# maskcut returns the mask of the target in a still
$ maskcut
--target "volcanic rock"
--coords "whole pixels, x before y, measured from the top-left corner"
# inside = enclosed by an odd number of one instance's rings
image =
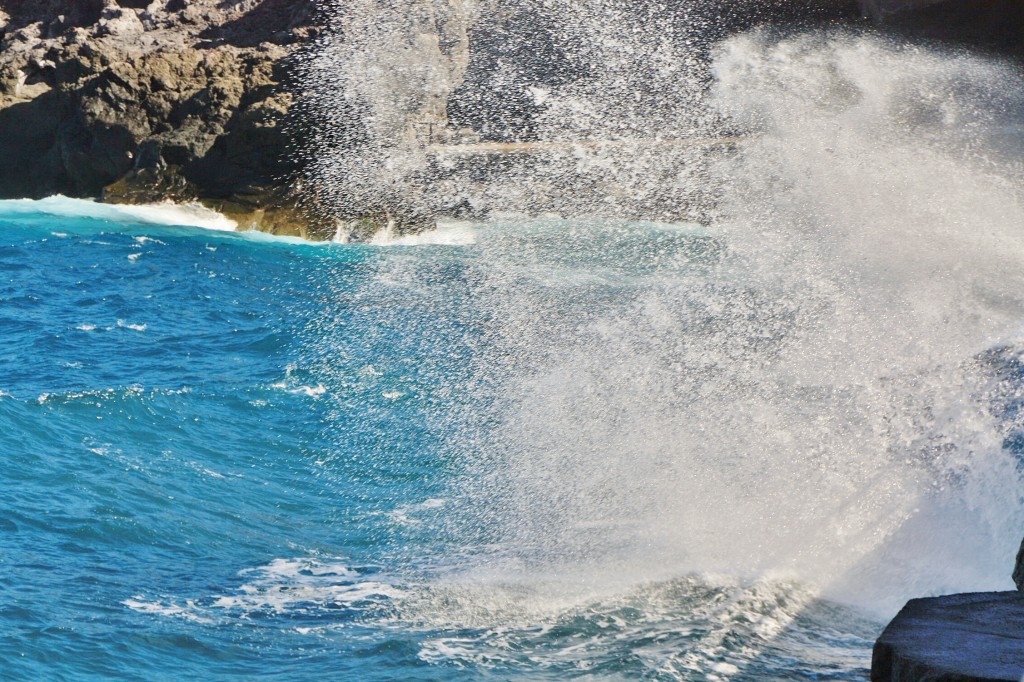
[[[305,218],[293,189],[299,169],[289,144],[300,123],[290,118],[295,98],[293,62],[298,50],[317,36],[314,0],[153,0],[0,0],[0,145],[5,163],[0,168],[0,197],[38,197],[59,194],[124,202],[187,200],[230,205],[247,226],[320,238],[333,234],[331,226]],[[265,225],[268,214],[279,217]]]

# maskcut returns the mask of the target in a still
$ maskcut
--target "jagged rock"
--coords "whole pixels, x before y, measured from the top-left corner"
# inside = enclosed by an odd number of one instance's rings
[[[5,162],[0,169],[0,197],[39,197],[58,193],[126,202],[172,199],[226,202],[260,212],[262,226],[269,212],[284,213],[292,200],[282,200],[300,170],[290,149],[299,125],[289,119],[295,98],[291,86],[291,57],[317,34],[314,0],[196,0],[185,3],[180,0],[0,0],[0,146]],[[294,233],[317,233],[308,226],[287,228]],[[300,220],[300,212],[292,211],[290,221]],[[274,220],[275,230],[288,221]]]
[[[58,193],[120,201],[187,198],[242,207],[261,225],[318,235],[333,235],[334,216],[321,216],[303,228],[283,227],[325,205],[351,226],[357,238],[374,226],[413,232],[433,224],[432,205],[422,193],[432,171],[421,147],[478,137],[490,140],[532,139],[531,122],[542,105],[532,91],[581,69],[574,63],[558,66],[557,39],[542,31],[543,1],[511,3],[523,11],[508,14],[501,3],[460,0],[408,0],[400,13],[383,0],[0,0],[0,148],[5,162],[0,168],[0,197],[39,197]],[[810,17],[822,23],[857,14],[857,7],[877,6],[879,16],[941,26],[962,26],[962,22],[933,20],[955,10],[965,17],[977,6],[989,27],[998,8],[1024,14],[1024,4],[1010,0],[947,0],[920,7],[921,0],[787,0],[775,3],[742,0],[709,25],[720,25],[723,32],[774,18]],[[348,71],[323,74],[325,78],[351,81],[342,103],[352,109],[347,115],[328,96],[322,118],[310,109],[298,116],[293,83],[302,73],[295,57],[320,34],[320,20],[334,21]],[[323,181],[317,200],[294,199],[292,186],[300,175],[303,145],[316,153],[341,148],[337,174]],[[469,53],[476,8],[492,8],[474,37],[475,55]],[[501,64],[522,59],[527,66],[520,74],[500,70]],[[305,135],[301,123],[332,129],[321,137]],[[1019,35],[1024,19],[999,24]],[[338,10],[325,19],[318,14],[317,5]],[[155,153],[160,159],[140,165],[139,156]],[[689,13],[689,5],[678,3],[678,12]]]
[[[207,207],[223,214],[237,223],[240,230],[256,230],[280,236],[291,236],[318,241],[331,240],[338,232],[338,221],[315,205],[311,205],[310,200],[292,189],[286,190],[270,188],[252,195],[237,195],[228,200],[204,199],[200,202]]]
[[[146,29],[135,11],[123,9],[113,2],[103,9],[97,24],[97,34],[102,35],[128,36],[140,34]]]
[[[1016,586],[1019,591],[1024,591],[1024,542],[1023,540],[1017,554],[1014,569],[1012,574],[1012,578]]]

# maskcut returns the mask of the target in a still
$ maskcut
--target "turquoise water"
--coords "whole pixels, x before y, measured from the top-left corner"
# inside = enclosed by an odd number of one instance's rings
[[[694,525],[703,503],[686,511],[687,467],[672,464],[675,434],[661,432],[665,411],[689,412],[694,394],[715,401],[711,368],[693,365],[710,350],[687,351],[717,318],[760,329],[747,352],[785,336],[781,303],[723,313],[717,303],[763,297],[726,280],[700,289],[725,254],[722,241],[695,227],[593,222],[459,226],[417,245],[315,245],[143,221],[134,215],[60,202],[0,206],[0,573],[0,675],[6,679],[712,679],[863,679],[882,617],[823,598],[798,572],[759,569],[745,576],[702,561],[718,550]],[[738,547],[745,542],[711,510],[702,524]],[[678,301],[676,316],[652,312],[659,302]],[[737,461],[727,460],[722,474],[746,476]],[[621,403],[607,392],[645,396],[636,403]],[[704,489],[720,484],[704,470]],[[695,379],[676,389],[681,371]]]

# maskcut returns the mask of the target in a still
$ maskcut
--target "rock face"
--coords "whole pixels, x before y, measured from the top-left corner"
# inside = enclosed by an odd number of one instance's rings
[[[877,19],[883,19],[891,15],[913,11],[943,1],[941,0],[861,0],[861,5],[864,11]]]
[[[1019,592],[989,592],[910,600],[874,644],[871,678],[874,682],[1019,682],[1024,674],[1024,595]]]
[[[438,183],[436,158],[428,158],[427,148],[476,141],[538,140],[537,120],[545,115],[545,90],[566,80],[585,79],[592,69],[563,53],[559,42],[567,37],[548,28],[544,17],[559,3],[533,0],[0,0],[0,193],[0,197],[39,197],[59,193],[114,202],[198,201],[232,216],[244,227],[316,238],[333,237],[342,218],[355,235],[388,226],[411,232],[432,225],[434,215],[473,212],[473,202],[463,198],[444,206],[426,198],[422,187]],[[667,24],[711,27],[707,41],[764,21],[813,25],[856,20],[864,10],[887,22],[942,32],[976,25],[989,32],[996,25],[1011,44],[1024,28],[1024,3],[1014,0],[702,0],[659,3]],[[296,92],[304,84],[329,93],[296,106]],[[329,28],[315,49],[335,59],[301,59],[321,33],[321,25]],[[494,168],[469,164],[471,177],[489,176]],[[319,164],[319,173],[304,173],[306,164]],[[316,178],[299,192],[300,177]],[[441,178],[459,184],[445,166]],[[644,15],[643,1],[628,10]]]
[[[344,223],[352,239],[360,239],[382,228],[411,233],[434,225],[434,214],[423,198],[424,146],[452,139],[448,117],[450,94],[462,81],[470,59],[470,30],[479,10],[476,0],[322,0],[321,9],[330,31],[318,47],[317,58],[308,61],[304,79],[313,85],[307,108],[310,118],[319,122],[311,136],[317,157],[310,159],[311,175],[317,178],[321,199]],[[332,88],[315,87],[322,82],[332,82]]]
[[[1023,540],[1016,557],[1015,566],[1012,574],[1012,578],[1018,590],[1024,592],[1024,542]]]
[[[314,0],[0,0],[0,147],[5,162],[0,167],[0,197],[39,197],[58,193],[116,201],[201,200],[232,215],[250,227],[310,236],[310,222],[299,214],[289,187],[298,170],[289,149],[289,114],[295,97],[290,88],[291,59],[299,48],[316,36]]]
[[[882,23],[912,35],[945,41],[951,41],[1000,53],[1020,56],[1024,51],[1024,4],[1016,0],[860,0],[863,11]]]

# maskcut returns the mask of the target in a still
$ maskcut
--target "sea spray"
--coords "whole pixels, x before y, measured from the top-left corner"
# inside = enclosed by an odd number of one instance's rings
[[[425,199],[417,182],[426,168],[425,145],[448,139],[447,98],[462,78],[468,63],[468,30],[477,13],[476,0],[410,0],[398,6],[379,0],[359,0],[352,2],[325,0],[319,8],[330,29],[315,50],[297,63],[306,92],[302,100],[312,137],[297,153],[307,158],[311,192],[316,195],[321,208],[343,220],[356,219],[338,234],[368,238],[377,227],[416,229],[427,224]],[[368,235],[359,227],[360,218],[373,226]]]
[[[855,6],[821,0],[795,0],[785,3],[695,1],[676,3],[589,0],[573,4],[548,0],[431,0],[322,2],[327,35],[300,63],[300,79],[306,91],[303,100],[315,136],[300,153],[309,158],[309,189],[332,211],[356,227],[343,233],[354,242],[370,238],[366,231],[387,227],[404,233],[429,227],[429,216],[482,219],[494,214],[707,221],[713,198],[705,188],[707,163],[737,141],[705,96],[711,79],[709,53],[728,34],[767,22],[809,26],[856,20]]]
[[[1002,445],[1016,426],[999,416],[1019,397],[999,375],[991,350],[1014,347],[1024,313],[1020,250],[1013,241],[1024,217],[1008,144],[1019,112],[1009,67],[982,59],[892,44],[878,38],[844,34],[779,37],[766,33],[735,37],[716,50],[711,105],[748,139],[736,152],[719,156],[706,177],[716,193],[715,216],[703,235],[630,243],[629,228],[613,224],[550,223],[537,233],[498,225],[478,243],[467,294],[487,331],[475,347],[475,382],[466,388],[470,415],[448,426],[452,458],[469,462],[447,533],[492,547],[482,560],[498,583],[531,574],[541,584],[577,584],[586,596],[691,573],[791,579],[880,614],[889,613],[912,595],[960,590],[1005,588],[1024,512],[1017,458]]]
[[[758,133],[728,168],[721,225],[741,263],[760,280],[790,293],[806,312],[769,376],[792,383],[852,390],[861,404],[838,424],[861,421],[843,461],[882,478],[849,498],[858,508],[873,507],[878,521],[823,517],[845,528],[830,551],[857,561],[824,572],[852,600],[882,600],[890,609],[913,594],[1006,587],[1005,574],[1022,521],[1021,485],[1016,458],[1001,447],[1009,425],[995,419],[1000,409],[984,353],[1018,343],[1022,308],[1019,233],[1024,218],[1017,172],[1022,142],[1020,76],[1008,65],[955,53],[888,44],[878,39],[835,35],[773,40],[765,36],[740,37],[725,44],[716,62],[716,102],[735,119]],[[878,543],[872,554],[844,545],[851,532]]]
[[[540,16],[563,30],[569,65],[592,64],[534,86],[530,155],[465,168],[428,142],[410,151],[421,164],[401,177],[435,208],[465,203],[491,220],[458,248],[428,258],[401,250],[375,260],[361,321],[395,344],[446,348],[421,360],[445,407],[427,414],[453,480],[429,496],[445,503],[391,517],[440,543],[433,557],[410,559],[394,621],[442,633],[422,648],[422,660],[484,667],[615,672],[608,647],[636,661],[630,672],[657,670],[669,678],[783,674],[795,649],[803,660],[849,658],[843,674],[856,675],[873,632],[842,601],[881,618],[913,596],[958,590],[1004,589],[1024,516],[1018,458],[1021,294],[1020,86],[1015,69],[999,61],[892,41],[869,33],[755,31],[711,45],[708,24],[667,25],[615,3],[589,3],[577,12],[550,4]],[[834,626],[845,630],[859,654],[830,643],[801,644]],[[326,310],[320,371],[329,372],[337,332]],[[375,471],[400,469],[389,435],[374,455]],[[324,430],[348,445],[346,404]],[[617,34],[602,19],[601,7],[616,17]],[[384,233],[379,244],[409,244]],[[648,639],[670,643],[646,651]]]

